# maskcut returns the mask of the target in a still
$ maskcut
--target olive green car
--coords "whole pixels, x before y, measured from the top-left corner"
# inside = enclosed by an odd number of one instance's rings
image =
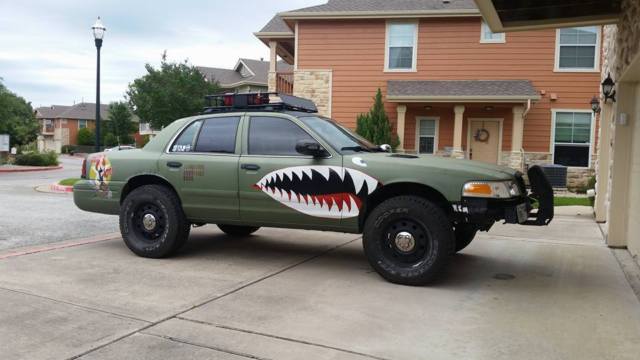
[[[192,225],[215,224],[229,236],[247,236],[262,227],[274,227],[332,231],[363,234],[364,250],[372,267],[389,281],[405,284],[423,284],[433,279],[446,263],[449,256],[467,246],[478,231],[487,231],[497,221],[530,225],[547,225],[553,216],[551,187],[538,167],[529,170],[532,193],[528,194],[521,174],[512,169],[478,162],[437,157],[388,153],[385,147],[373,145],[332,121],[296,107],[213,107],[205,114],[175,121],[141,149],[90,154],[83,166],[83,180],[74,185],[74,202],[83,210],[120,216],[120,227],[125,244],[139,256],[156,258],[170,256],[186,242]]]

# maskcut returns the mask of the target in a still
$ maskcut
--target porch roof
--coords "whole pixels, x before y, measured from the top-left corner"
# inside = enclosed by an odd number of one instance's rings
[[[521,102],[531,100],[539,100],[540,96],[529,80],[389,80],[387,84],[387,100],[394,102]]]

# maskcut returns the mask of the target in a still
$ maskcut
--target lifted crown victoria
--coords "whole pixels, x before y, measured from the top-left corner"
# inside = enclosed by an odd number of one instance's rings
[[[317,115],[312,101],[279,94],[279,102],[270,102],[275,94],[241,94],[209,97],[217,105],[206,109],[203,115],[177,120],[155,137],[142,149],[89,155],[83,167],[83,179],[74,186],[74,201],[83,210],[120,216],[120,228],[125,243],[136,255],[153,258],[166,257],[177,251],[186,241],[192,225],[215,224],[229,236],[247,236],[262,227],[274,227],[332,231],[363,234],[364,251],[372,267],[382,276],[391,282],[414,285],[424,284],[434,279],[452,254],[466,247],[479,231],[488,231],[496,221],[529,225],[547,225],[553,217],[552,190],[540,167],[533,166],[528,173],[532,192],[528,194],[521,174],[513,169],[472,161],[388,153],[385,147],[372,144],[333,121]]]

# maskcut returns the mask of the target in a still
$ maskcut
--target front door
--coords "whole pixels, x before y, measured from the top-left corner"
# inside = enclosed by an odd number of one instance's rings
[[[481,119],[483,120],[472,119],[470,120],[469,133],[469,158],[473,160],[496,164],[498,163],[501,132],[500,120],[492,119]]]
[[[340,198],[344,192],[342,187],[344,175],[342,164],[342,157],[338,154],[329,154],[325,157],[317,158],[300,154],[296,151],[296,142],[315,140],[307,131],[290,118],[273,114],[249,116],[245,132],[246,146],[240,159],[239,190],[241,219],[245,223],[268,226],[318,228],[335,228],[340,225],[344,199]]]
[[[238,168],[240,148],[237,134],[241,116],[219,116],[208,119],[195,121],[188,125],[170,146],[167,153],[162,155],[158,164],[160,172],[176,189],[180,198],[184,212],[190,220],[213,223],[239,222],[238,176]]]

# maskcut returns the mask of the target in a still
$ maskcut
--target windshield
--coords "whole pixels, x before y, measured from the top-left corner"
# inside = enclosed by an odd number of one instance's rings
[[[315,116],[311,116],[307,117],[301,117],[300,120],[311,128],[335,149],[341,152],[378,152],[382,150],[377,146],[346,128],[329,119]]]

